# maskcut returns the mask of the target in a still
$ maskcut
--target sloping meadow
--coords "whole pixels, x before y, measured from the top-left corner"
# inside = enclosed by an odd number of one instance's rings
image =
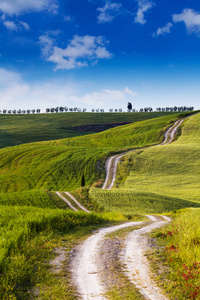
[[[166,128],[170,126],[180,115],[177,114],[139,122],[115,128],[96,134],[47,142],[35,143],[6,148],[0,150],[0,192],[4,193],[22,191],[36,189],[63,190],[74,190],[80,186],[82,173],[84,173],[86,185],[89,185],[101,178],[103,179],[105,175],[105,162],[107,157],[115,153],[126,150],[136,148],[140,148],[159,143],[163,140],[163,134]]]

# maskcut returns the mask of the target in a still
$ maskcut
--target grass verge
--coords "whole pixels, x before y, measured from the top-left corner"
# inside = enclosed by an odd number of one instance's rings
[[[200,299],[200,217],[199,219],[200,209],[186,209],[174,214],[171,224],[153,234],[154,239],[157,241],[157,250],[150,256],[154,270],[157,272],[159,282],[162,282],[162,286],[168,294],[170,299],[181,299],[185,300],[190,299]]]

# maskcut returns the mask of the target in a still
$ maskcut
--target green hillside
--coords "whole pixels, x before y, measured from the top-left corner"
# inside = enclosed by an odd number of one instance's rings
[[[165,146],[158,146],[147,149],[141,153],[134,155],[131,163],[132,167],[129,164],[130,173],[124,183],[119,186],[125,190],[129,189],[135,192],[143,192],[147,194],[154,193],[164,196],[173,197],[190,201],[200,202],[200,185],[199,181],[200,173],[200,113],[191,117],[184,123],[183,127],[182,134],[176,142]]]
[[[24,115],[10,115],[0,114],[0,148],[33,142],[52,140],[84,135],[90,133],[94,133],[95,129],[91,128],[87,128],[79,130],[77,127],[81,126],[85,126],[89,124],[107,124],[125,122],[138,122],[138,121],[151,119],[175,113],[170,112],[163,112],[141,113],[85,113],[72,112],[68,113],[64,113]]]
[[[104,132],[94,134],[81,137],[71,138],[53,141],[27,144],[13,147],[5,148],[0,150],[0,192],[3,193],[13,192],[36,189],[63,190],[74,190],[80,186],[80,179],[84,171],[86,183],[88,185],[99,179],[104,177],[105,173],[105,160],[112,153],[124,150],[157,144],[163,140],[163,133],[180,115],[176,114],[134,123],[127,125],[111,129]]]
[[[0,149],[0,232],[1,236],[0,245],[0,299],[32,299],[38,291],[40,299],[76,299],[76,293],[72,288],[67,269],[69,256],[75,246],[93,230],[111,221],[124,221],[131,218],[139,221],[143,214],[169,212],[188,207],[200,207],[198,187],[200,150],[200,116],[194,116],[184,123],[183,134],[176,142],[167,146],[155,146],[163,141],[164,131],[182,115],[173,114],[155,118],[147,114],[117,114],[117,121],[116,114],[81,114],[81,118],[77,121],[74,117],[80,114],[66,114],[45,115],[41,115],[25,116],[0,116],[1,121],[5,118],[10,121],[1,123],[5,130],[1,129],[0,141],[3,149]],[[88,188],[92,183],[105,178],[105,162],[107,157],[123,151],[140,148],[130,153],[125,156],[124,162],[120,164],[118,172],[117,188],[109,191],[95,188]],[[80,187],[81,178],[84,173],[86,184],[85,193],[80,194],[84,201],[91,203],[91,210],[95,207],[100,211],[107,212],[99,214],[69,211],[65,203],[52,191],[72,191]],[[73,137],[77,132],[72,128],[80,124],[128,121],[135,117],[133,123],[86,136],[84,131],[77,133],[84,136]],[[53,273],[49,263],[55,256],[54,249],[64,249],[67,258],[59,273]],[[48,141],[29,143],[35,140],[48,140],[52,141]],[[8,147],[4,146],[23,143],[27,144]],[[81,193],[82,189],[78,189],[75,194]],[[66,134],[73,136],[64,139]]]
[[[56,194],[56,193],[51,192],[42,190],[38,191],[30,190],[32,191],[26,191],[11,193],[0,194],[0,206],[32,206],[42,208],[47,208],[54,209],[58,208],[63,209],[69,209],[69,208],[66,203],[59,198]]]

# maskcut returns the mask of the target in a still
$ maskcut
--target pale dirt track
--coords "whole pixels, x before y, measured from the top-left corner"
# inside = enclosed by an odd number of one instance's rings
[[[140,293],[144,295],[145,299],[158,300],[166,300],[167,298],[162,295],[162,293],[151,278],[152,274],[150,273],[147,260],[145,256],[145,253],[147,249],[147,238],[143,236],[145,234],[156,228],[163,226],[167,220],[159,221],[153,216],[148,216],[152,219],[156,220],[146,226],[143,222],[131,222],[119,225],[101,229],[86,240],[80,247],[72,262],[72,269],[71,269],[73,280],[81,299],[88,300],[102,300],[107,299],[103,294],[106,292],[107,288],[106,280],[104,270],[106,266],[104,266],[105,262],[101,258],[101,252],[100,254],[101,247],[106,235],[115,231],[132,226],[132,227],[140,225],[144,225],[145,227],[134,231],[127,236],[124,245],[124,249],[120,256],[120,258],[124,266],[124,272],[134,285],[139,289]]]
[[[90,211],[88,210],[77,201],[69,192],[65,192],[66,195],[75,203],[76,203],[77,206],[82,210],[88,213],[90,213]]]
[[[68,192],[64,192],[68,197],[72,201],[79,207],[79,209],[85,212],[90,213],[90,211],[88,210],[83,206]],[[59,192],[57,191],[56,193],[69,207],[70,208],[74,211],[78,211],[78,209],[74,207],[70,201]]]
[[[167,300],[166,296],[163,296],[162,292],[156,285],[152,278],[152,274],[149,269],[149,265],[148,260],[145,255],[148,249],[148,238],[144,235],[155,229],[165,225],[166,221],[157,221],[150,225],[135,231],[134,231],[127,236],[125,244],[126,246],[121,255],[121,260],[125,265],[126,269],[125,273],[132,283],[138,288],[140,292],[146,299],[155,300]]]

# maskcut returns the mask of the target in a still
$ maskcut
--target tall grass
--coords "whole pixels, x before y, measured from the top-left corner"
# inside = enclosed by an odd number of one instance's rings
[[[0,243],[0,270],[3,270],[3,263],[6,257],[10,254],[12,250],[19,247],[23,240],[31,239],[33,236],[41,231],[46,229],[54,231],[58,230],[59,231],[68,232],[74,228],[80,226],[87,226],[93,224],[99,224],[106,221],[103,218],[94,214],[88,214],[81,212],[76,213],[63,210],[55,209],[42,209],[31,207],[12,207],[0,206],[0,234],[1,238]]]
[[[52,253],[55,248],[61,247],[68,258],[69,251],[81,236],[89,233],[103,224],[107,223],[111,220],[127,220],[123,215],[115,213],[106,214],[106,215],[89,214],[82,212],[72,212],[58,209],[54,209],[27,207],[22,207],[0,206],[0,283],[0,299],[4,300],[9,299],[33,299],[35,296],[34,291],[40,291],[39,295],[41,299],[76,299],[66,279],[67,274],[67,270],[63,273],[52,274],[50,269],[49,260],[56,256]]]
[[[188,209],[180,212],[174,216],[172,223],[160,232],[156,234],[156,236],[164,247],[162,254],[165,264],[170,268],[169,272],[165,272],[164,277],[165,287],[170,293],[173,299],[200,299],[200,217],[199,219],[200,209]]]

